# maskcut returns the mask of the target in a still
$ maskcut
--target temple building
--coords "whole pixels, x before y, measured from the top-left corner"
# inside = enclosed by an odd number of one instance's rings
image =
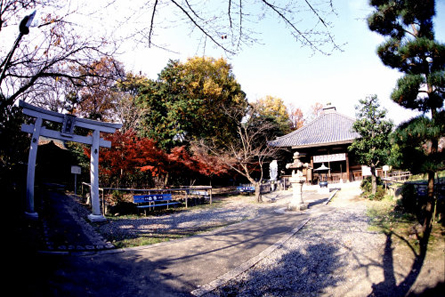
[[[330,169],[324,172],[323,180],[327,177],[327,181],[332,183],[352,181],[362,179],[362,166],[356,163],[352,154],[348,151],[348,147],[356,138],[360,137],[358,133],[354,132],[352,128],[355,119],[338,113],[335,107],[329,105],[323,108],[323,113],[315,119],[299,129],[270,142],[269,145],[278,147],[289,148],[293,152],[298,151],[301,157],[301,161],[310,165],[305,172],[307,182],[314,184],[320,180],[320,171],[316,170],[323,166]]]

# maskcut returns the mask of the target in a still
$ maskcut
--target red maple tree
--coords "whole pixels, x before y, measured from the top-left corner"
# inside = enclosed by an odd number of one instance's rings
[[[168,182],[168,180],[177,176],[185,176],[191,179],[195,178],[200,175],[209,176],[216,175],[220,175],[227,172],[227,167],[219,161],[216,157],[212,156],[198,148],[192,148],[191,152],[184,146],[175,147],[168,153],[159,148],[154,140],[147,138],[139,137],[134,130],[128,130],[124,132],[118,131],[104,138],[112,142],[111,148],[101,149],[99,158],[101,178],[102,182],[110,185],[115,184],[119,186],[126,183],[130,180],[135,180],[133,177],[139,174],[150,172],[152,178],[157,179],[155,183],[161,186],[165,186]],[[90,158],[90,149],[86,147],[85,151],[86,155]]]

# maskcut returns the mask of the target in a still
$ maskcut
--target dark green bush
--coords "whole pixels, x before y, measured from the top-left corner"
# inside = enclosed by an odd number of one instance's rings
[[[380,177],[377,177],[377,190],[375,195],[371,193],[372,189],[371,176],[366,176],[362,181],[361,186],[360,186],[363,191],[363,196],[371,200],[382,200],[384,197],[386,192],[384,188],[384,185]]]
[[[111,196],[109,201],[108,201],[111,206],[109,209],[109,213],[113,214],[114,215],[118,214],[122,215],[131,214],[137,213],[137,209],[134,203],[125,200],[124,193],[117,190],[114,190]]]
[[[401,198],[397,202],[397,209],[402,212],[407,214],[414,215],[421,224],[425,218],[426,206],[428,198],[425,195],[424,191],[423,189],[423,194],[419,195],[419,190],[415,188],[420,186],[408,182],[404,184],[401,188]],[[435,208],[436,206],[435,215],[435,220],[445,226],[444,213],[445,215],[445,201],[444,197],[441,193],[441,189],[436,190],[436,199]],[[436,186],[437,188],[440,186]]]
[[[416,194],[416,190],[414,185],[409,183],[405,183],[402,187],[401,194],[401,198],[398,202],[399,206],[403,207],[404,212],[415,214],[419,208],[418,201],[419,200]]]

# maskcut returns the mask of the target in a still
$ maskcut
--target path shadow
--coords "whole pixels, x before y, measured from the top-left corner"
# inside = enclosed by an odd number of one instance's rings
[[[3,289],[15,295],[34,297],[71,297],[104,296],[110,297],[159,296],[173,297],[190,296],[189,289],[185,290],[173,285],[169,281],[169,277],[153,270],[161,264],[146,259],[126,257],[126,253],[118,253],[100,256],[94,252],[88,253],[83,256],[58,253],[51,254],[40,252],[41,228],[40,221],[27,218],[20,207],[11,208],[11,216],[6,227],[12,235],[7,237],[8,243],[6,247],[7,252],[6,257],[10,259],[4,269],[7,273]],[[42,211],[41,216],[45,215]]]
[[[27,280],[20,287],[21,294],[33,297],[50,297],[54,296],[73,297],[97,296],[118,297],[130,296],[165,297],[182,297],[191,296],[190,291],[193,285],[189,284],[177,285],[171,282],[173,276],[160,272],[159,268],[164,264],[153,261],[147,258],[129,257],[123,252],[109,255],[92,255],[78,256],[72,255],[38,254],[26,264],[27,268],[22,270],[21,278]],[[16,285],[11,284],[11,290],[14,286],[17,291]]]
[[[331,244],[322,243],[309,245],[305,250],[292,250],[284,254],[277,260],[276,264],[266,266],[267,270],[258,264],[254,269],[248,271],[243,277],[231,281],[212,292],[205,295],[206,297],[215,296],[312,296],[320,295],[327,287],[335,286],[341,279],[335,275],[335,271],[344,265],[341,259],[337,256],[338,248]],[[324,253],[323,260],[320,260],[319,253]]]
[[[329,198],[325,198],[321,199],[318,199],[314,201],[309,202],[308,205],[309,208],[313,207],[320,204],[326,203],[326,200],[327,202]]]

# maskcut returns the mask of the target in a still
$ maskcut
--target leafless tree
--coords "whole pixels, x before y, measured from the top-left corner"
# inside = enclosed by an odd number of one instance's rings
[[[254,117],[256,111],[250,110],[247,121],[240,123],[237,128],[237,137],[231,141],[227,142],[223,145],[207,144],[203,141],[198,144],[202,147],[205,147],[209,152],[215,156],[230,169],[235,171],[248,179],[255,187],[255,197],[258,202],[262,202],[262,198],[260,190],[264,175],[264,165],[277,156],[279,148],[268,145],[270,132],[271,130],[276,129],[276,124],[268,121],[261,121]]]
[[[0,0],[0,33],[2,37],[2,45],[0,49],[0,64],[2,75],[0,82],[0,89],[1,93],[0,108],[4,109],[12,106],[17,99],[21,98],[26,100],[42,98],[46,94],[54,98],[60,94],[60,87],[79,86],[85,86],[89,77],[97,75],[96,73],[86,71],[80,72],[80,68],[87,69],[93,62],[98,60],[102,57],[111,55],[113,49],[110,45],[110,40],[105,40],[102,36],[86,35],[85,31],[77,30],[77,24],[72,22],[71,17],[78,11],[64,8],[65,3],[57,5],[56,1],[46,0],[24,0],[20,1],[8,0]],[[58,11],[60,15],[49,13],[40,15],[37,20],[38,26],[28,28],[30,34],[19,32],[19,25],[28,15],[31,10],[40,8],[43,6],[51,6],[54,11]],[[14,44],[13,35],[18,36]],[[46,98],[49,103],[51,98]]]

